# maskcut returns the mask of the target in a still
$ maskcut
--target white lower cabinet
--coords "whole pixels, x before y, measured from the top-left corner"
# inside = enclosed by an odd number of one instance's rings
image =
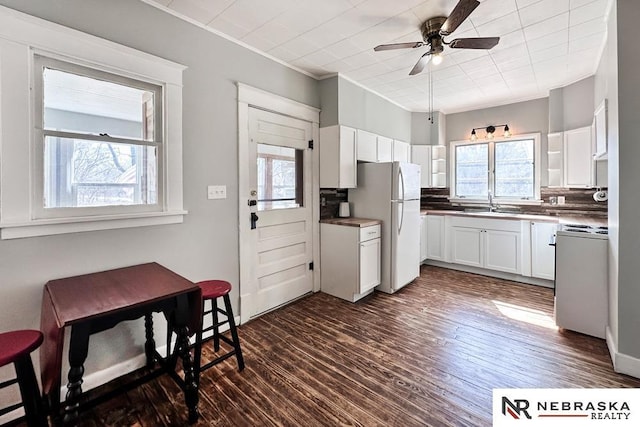
[[[463,227],[452,227],[451,232],[451,237],[452,241],[451,248],[452,252],[450,260],[454,263],[478,267],[483,267],[483,259],[482,236],[483,230],[479,229]]]
[[[464,265],[516,274],[522,274],[522,257],[520,221],[469,218],[453,217],[451,221],[450,239],[451,255],[451,262]]]
[[[426,258],[432,260],[445,261],[445,216],[439,215],[426,215]]]
[[[555,276],[555,248],[550,245],[551,241],[557,230],[557,224],[549,222],[531,222],[530,228],[531,232],[531,274],[534,277],[550,280],[554,280]]]
[[[520,242],[521,234],[518,232],[491,230],[484,230],[484,268],[516,274],[521,272]]]
[[[381,241],[380,224],[366,227],[320,223],[321,243],[321,291],[349,301],[354,302],[372,292],[376,286],[380,284],[381,274]]]

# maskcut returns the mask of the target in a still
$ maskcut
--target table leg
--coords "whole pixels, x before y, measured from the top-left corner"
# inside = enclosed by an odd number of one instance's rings
[[[199,416],[197,405],[199,400],[198,391],[198,371],[194,369],[193,362],[192,364],[188,334],[188,329],[184,326],[180,326],[177,330],[177,336],[178,354],[182,360],[185,388],[184,387],[185,400],[189,413],[189,423],[194,423],[198,420]]]
[[[72,326],[69,353],[69,359],[70,369],[68,375],[69,382],[67,386],[66,403],[63,421],[65,425],[74,425],[77,423],[80,400],[82,393],[82,379],[84,372],[84,363],[87,357],[88,352],[89,332],[90,328],[88,323],[83,323]]]
[[[148,368],[152,368],[154,364],[155,356],[155,352],[156,346],[154,338],[153,323],[152,313],[147,313],[149,314],[145,314],[145,336],[146,340],[145,345],[146,363]]]

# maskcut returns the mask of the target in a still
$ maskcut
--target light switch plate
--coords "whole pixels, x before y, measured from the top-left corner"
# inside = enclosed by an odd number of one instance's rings
[[[209,186],[208,187],[208,199],[226,199],[226,185],[211,185]]]
[[[565,196],[559,196],[558,195],[557,200],[558,205],[564,205],[566,202]]]

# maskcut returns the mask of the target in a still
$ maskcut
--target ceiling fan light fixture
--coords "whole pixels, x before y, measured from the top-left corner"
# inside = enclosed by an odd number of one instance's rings
[[[431,61],[433,65],[437,65],[436,66],[442,63],[443,59],[442,55],[439,53],[435,53],[437,54],[432,55]]]

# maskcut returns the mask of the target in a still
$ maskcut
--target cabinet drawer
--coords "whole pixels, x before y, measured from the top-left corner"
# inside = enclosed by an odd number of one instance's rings
[[[362,242],[366,241],[380,237],[381,229],[380,225],[379,224],[374,226],[364,227],[360,229],[360,242]]]

